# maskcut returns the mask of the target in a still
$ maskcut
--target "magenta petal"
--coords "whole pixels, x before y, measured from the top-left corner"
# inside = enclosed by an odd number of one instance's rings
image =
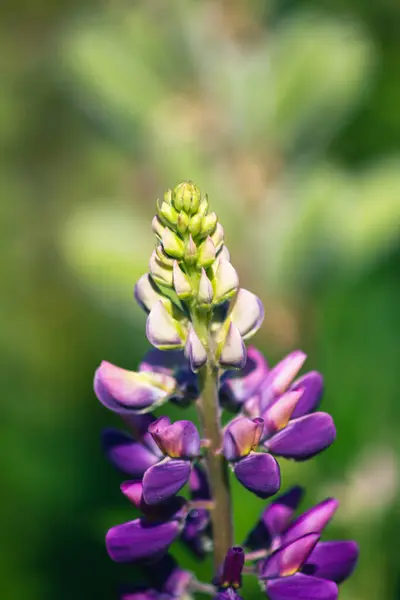
[[[159,461],[159,457],[154,454],[142,444],[134,441],[131,437],[117,430],[110,429],[103,432],[102,440],[104,449],[107,456],[111,463],[118,469],[128,474],[134,478],[141,478],[147,469]]]
[[[197,457],[200,452],[200,437],[197,428],[191,421],[183,420],[171,424],[168,417],[161,417],[149,426],[149,432],[163,452],[172,458],[183,458],[188,459]]]
[[[319,542],[312,552],[303,568],[303,572],[312,576],[333,581],[337,583],[341,583],[351,575],[357,563],[359,551],[358,546],[354,541],[333,541],[331,542]]]
[[[333,517],[337,509],[339,504],[337,500],[333,498],[329,498],[305,512],[296,519],[286,532],[281,541],[282,544],[286,544],[298,538],[310,533],[319,533],[321,534],[324,528]]]
[[[322,397],[324,385],[322,375],[316,371],[311,371],[300,378],[289,388],[293,391],[302,389],[303,393],[292,414],[292,418],[297,418],[307,414],[315,410],[318,406]]]
[[[149,468],[146,472],[143,478],[143,496],[146,503],[152,505],[160,503],[175,495],[189,480],[191,471],[191,465],[190,461],[167,458],[159,463]]]
[[[225,458],[229,461],[235,461],[246,456],[252,451],[256,449],[260,441],[264,427],[264,421],[260,418],[250,419],[246,417],[240,417],[233,420],[227,427],[224,433],[223,442],[223,451]]]
[[[176,385],[175,380],[167,375],[144,373],[138,373],[126,370],[113,365],[104,360],[96,372],[94,382],[94,390],[101,403],[111,410],[122,415],[131,413],[137,411],[145,412],[151,410],[165,401],[174,392]]]
[[[136,519],[136,520],[111,528],[106,535],[106,545],[109,556],[116,562],[132,562],[137,560],[151,557],[158,554],[166,552],[168,548],[178,536],[180,532],[180,523],[174,520],[164,523],[154,523],[150,522],[145,519]]]
[[[336,432],[332,417],[326,413],[318,412],[290,421],[287,427],[276,434],[265,443],[266,448],[271,452],[276,455],[297,460],[304,460],[312,457],[328,447],[332,444],[336,436]]]
[[[280,471],[279,466],[275,459],[269,454],[253,452],[235,464],[234,471],[237,478],[245,487],[254,493],[259,497],[264,499],[273,495],[279,490],[280,484]]]
[[[281,577],[287,577],[294,574],[301,569],[319,540],[320,536],[314,533],[301,537],[286,545],[281,547],[269,556],[264,562],[261,568],[261,579],[267,579]]]
[[[299,573],[292,576],[283,578],[275,579],[268,581],[267,588],[268,597],[272,600],[336,600],[338,596],[338,590],[336,584],[333,582],[311,577]]]
[[[268,366],[262,354],[255,347],[251,346],[247,349],[247,361],[245,366],[240,372],[230,371],[223,375],[221,380],[220,397],[222,404],[235,407],[240,405],[251,397],[255,392],[257,388],[268,373]]]

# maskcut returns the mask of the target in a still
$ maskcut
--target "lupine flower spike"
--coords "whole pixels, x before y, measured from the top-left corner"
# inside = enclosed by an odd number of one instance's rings
[[[189,180],[168,191],[157,203],[152,227],[156,240],[147,271],[134,286],[134,297],[146,314],[146,334],[153,347],[134,371],[128,361],[122,368],[103,360],[95,374],[94,387],[98,399],[107,408],[121,416],[126,430],[107,429],[102,435],[103,450],[113,466],[130,478],[121,484],[121,492],[141,514],[132,521],[111,527],[106,536],[106,548],[115,562],[140,563],[148,581],[143,585],[122,591],[121,600],[176,600],[201,592],[222,600],[239,600],[243,576],[256,576],[270,600],[335,600],[339,585],[350,575],[356,564],[359,550],[353,541],[321,541],[322,531],[337,509],[338,503],[331,497],[294,519],[303,491],[297,486],[270,503],[241,546],[234,545],[230,472],[252,493],[265,500],[278,492],[282,483],[277,458],[305,461],[314,457],[332,444],[337,433],[331,416],[318,410],[323,391],[323,377],[315,370],[299,376],[307,355],[296,349],[271,369],[258,349],[244,344],[263,324],[264,310],[260,298],[242,287],[225,243],[225,234],[216,214],[210,210],[208,198]],[[169,553],[171,545],[180,541],[200,559],[214,552],[214,574],[208,583],[199,582],[193,574],[179,567]],[[200,428],[186,418],[172,422],[168,416],[154,416],[153,412],[170,402],[183,409],[192,404],[198,412]],[[223,410],[232,414],[224,428],[221,418]],[[187,487],[186,495],[176,495]]]

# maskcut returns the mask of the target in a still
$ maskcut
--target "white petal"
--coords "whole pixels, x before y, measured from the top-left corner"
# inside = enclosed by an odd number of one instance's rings
[[[232,320],[242,335],[243,339],[246,339],[254,335],[261,326],[264,318],[264,308],[260,299],[255,295],[247,290],[241,288],[236,296],[230,316]]]
[[[146,334],[151,344],[160,349],[168,349],[183,348],[186,336],[184,327],[169,314],[161,301],[159,301],[152,309],[148,317],[146,325]]]
[[[242,368],[245,366],[247,358],[247,352],[243,341],[239,331],[235,325],[231,321],[219,358],[220,365],[224,368]]]

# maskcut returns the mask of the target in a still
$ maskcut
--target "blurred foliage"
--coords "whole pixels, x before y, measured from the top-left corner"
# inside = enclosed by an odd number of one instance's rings
[[[4,451],[0,456],[3,478],[1,501],[3,524],[0,569],[3,596],[12,600],[114,598],[119,583],[136,577],[136,571],[111,564],[105,552],[103,538],[107,527],[134,515],[119,493],[120,478],[101,456],[98,439],[102,426],[119,422],[96,403],[91,386],[94,369],[102,358],[133,369],[148,346],[144,333],[144,317],[132,299],[133,283],[146,269],[153,242],[150,224],[156,197],[181,179],[192,178],[208,193],[224,225],[230,251],[244,283],[264,299],[267,319],[257,341],[272,362],[297,345],[309,352],[308,367],[320,369],[326,377],[324,408],[333,414],[338,428],[338,442],[327,453],[305,465],[285,464],[284,486],[300,481],[308,487],[306,505],[335,492],[343,505],[329,533],[334,537],[356,537],[362,546],[359,570],[340,592],[344,600],[400,598],[398,479],[400,417],[397,370],[400,330],[399,236],[400,232],[400,89],[398,85],[399,6],[392,1],[330,0],[317,1],[213,0],[60,3],[53,0],[19,1],[1,5],[0,176],[3,200],[0,205],[2,283],[0,345],[3,396],[0,426]],[[235,487],[237,541],[241,540],[263,504]],[[251,582],[243,597],[259,597],[259,590]],[[195,564],[179,546],[175,551],[189,567]]]

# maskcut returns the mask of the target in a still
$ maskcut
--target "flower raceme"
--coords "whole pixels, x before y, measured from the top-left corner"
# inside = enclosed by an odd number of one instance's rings
[[[256,574],[270,600],[313,598],[320,600],[334,600],[337,596],[337,585],[349,576],[357,560],[357,546],[352,542],[320,542],[321,532],[337,508],[337,501],[329,499],[293,520],[293,516],[301,497],[301,488],[294,488],[270,504],[241,547],[234,546],[229,479],[229,467],[244,487],[264,500],[280,491],[281,479],[277,458],[305,461],[314,457],[333,443],[336,433],[332,417],[318,410],[323,391],[323,377],[315,370],[299,376],[307,355],[299,350],[292,352],[271,369],[256,347],[246,348],[245,343],[262,325],[264,314],[262,303],[253,293],[241,287],[224,241],[224,231],[215,213],[209,211],[209,201],[192,182],[183,182],[157,202],[157,213],[151,225],[157,242],[149,262],[149,269],[135,285],[134,296],[147,315],[146,334],[154,349],[147,353],[136,372],[103,361],[95,373],[94,390],[101,403],[122,418],[130,433],[109,429],[103,433],[103,448],[110,462],[131,479],[122,483],[121,491],[142,515],[131,521],[111,528],[105,537],[108,554],[116,562],[140,562],[149,572],[149,586],[132,588],[121,596],[121,600],[174,600],[201,591],[221,600],[238,600],[243,575]],[[194,575],[180,568],[168,554],[170,546],[179,539],[201,559],[213,550],[215,571],[211,585],[198,582]],[[191,405],[197,409],[201,429],[187,419],[171,421],[167,416],[154,417],[152,413],[168,402],[183,409]],[[222,428],[221,413],[231,413],[231,420]],[[175,495],[187,486],[188,498]],[[246,560],[252,567],[243,567]]]

